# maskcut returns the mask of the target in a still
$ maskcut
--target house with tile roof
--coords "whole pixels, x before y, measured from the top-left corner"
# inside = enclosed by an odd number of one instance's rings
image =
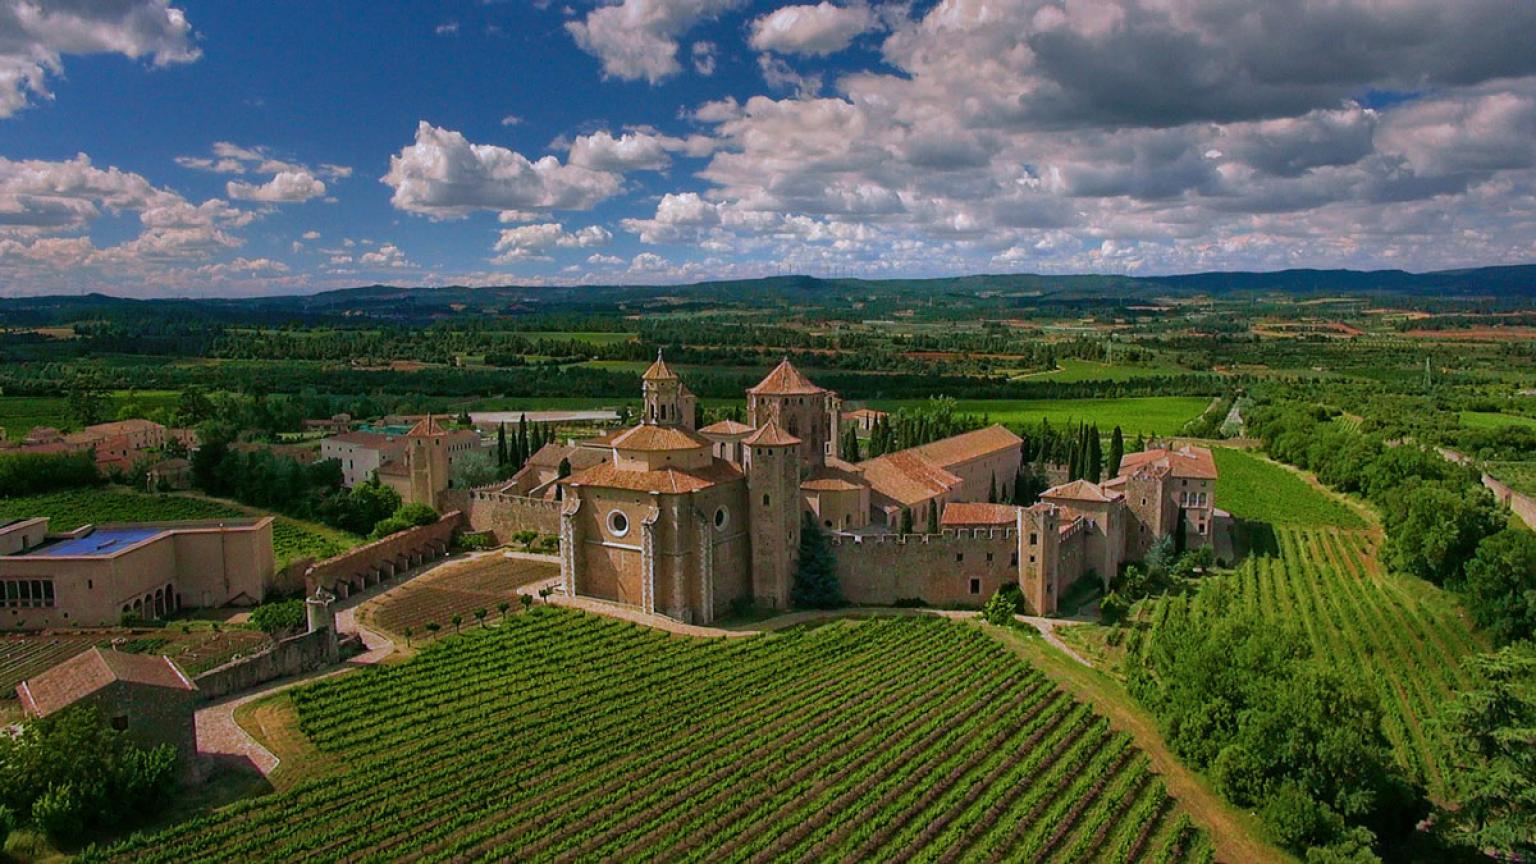
[[[189,767],[196,752],[194,715],[198,686],[167,656],[152,654],[135,654],[94,647],[21,682],[16,689],[22,711],[28,718],[43,718],[80,705],[97,709],[103,720],[141,746],[152,747],[169,743]]]

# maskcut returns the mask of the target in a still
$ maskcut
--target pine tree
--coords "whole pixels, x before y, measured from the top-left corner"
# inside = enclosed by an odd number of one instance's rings
[[[836,573],[835,561],[820,527],[810,515],[806,512],[800,539],[798,564],[791,593],[791,601],[795,607],[830,609],[844,605]]]
[[[1111,476],[1118,476],[1120,472],[1119,466],[1124,456],[1124,440],[1122,431],[1120,426],[1116,425],[1113,430],[1107,467]]]

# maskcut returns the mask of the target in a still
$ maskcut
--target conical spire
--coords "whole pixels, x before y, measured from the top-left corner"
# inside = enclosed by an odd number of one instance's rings
[[[678,380],[678,376],[667,366],[662,355],[662,350],[658,348],[656,361],[642,374],[642,379],[648,381],[671,380]]]

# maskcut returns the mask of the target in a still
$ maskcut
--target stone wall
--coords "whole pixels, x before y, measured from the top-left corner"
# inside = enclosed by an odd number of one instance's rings
[[[312,594],[317,587],[323,587],[343,597],[426,561],[445,556],[454,533],[461,525],[464,519],[459,511],[451,511],[431,525],[419,526],[387,536],[311,566],[305,574],[305,594]]]
[[[543,499],[536,499],[484,490],[454,491],[463,497],[462,504],[455,502],[465,514],[469,525],[475,531],[491,531],[500,543],[510,542],[512,535],[523,530],[534,530],[541,534],[558,536],[560,529],[560,514],[564,503]]]
[[[888,605],[900,600],[920,599],[933,606],[981,607],[1002,584],[1019,581],[1018,536],[1012,528],[946,530],[943,534],[883,535],[870,536],[834,535],[828,538],[843,595],[850,603]]]
[[[270,680],[302,674],[336,661],[338,657],[336,637],[333,630],[322,629],[286,638],[255,654],[235,660],[201,674],[194,679],[199,691],[199,698],[208,701],[248,689]]]
[[[1482,484],[1492,491],[1499,502],[1509,507],[1513,513],[1529,527],[1536,531],[1536,500],[1513,489],[1503,482],[1485,472],[1482,476]]]

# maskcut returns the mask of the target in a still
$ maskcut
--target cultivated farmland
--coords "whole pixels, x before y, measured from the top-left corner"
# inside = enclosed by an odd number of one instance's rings
[[[554,607],[540,607],[499,626],[440,641],[406,663],[369,669],[294,690],[300,726],[316,746],[348,768],[87,856],[140,863],[190,860],[621,860],[1210,861],[1210,839],[1193,827],[1129,741],[978,627],[926,617],[847,622],[741,639],[693,640]]]
[[[1235,573],[1209,581],[1194,597],[1176,596],[1149,605],[1142,622],[1156,628],[1170,616],[1209,616],[1220,592],[1234,592],[1237,605],[1281,624],[1299,628],[1320,658],[1379,694],[1386,732],[1400,766],[1439,800],[1455,800],[1457,789],[1455,766],[1448,761],[1449,743],[1433,721],[1438,710],[1463,683],[1460,661],[1468,654],[1486,649],[1473,633],[1465,615],[1450,595],[1421,580],[1385,572],[1375,556],[1375,537],[1365,532],[1277,527],[1278,555],[1248,558]],[[1128,648],[1134,652],[1143,632],[1133,629]]]
[[[1252,453],[1225,447],[1211,448],[1219,473],[1216,489],[1216,505],[1241,520],[1302,527],[1333,527],[1362,530],[1367,525],[1362,517],[1337,499],[1312,486],[1291,470]]]
[[[497,553],[444,563],[370,603],[362,613],[366,622],[400,636],[408,627],[418,635],[425,635],[427,623],[436,623],[449,633],[453,615],[462,616],[461,625],[475,625],[474,611],[484,608],[493,621],[501,616],[496,607],[503,601],[518,609],[518,588],[559,576],[559,565],[553,562],[505,557]]]
[[[1015,427],[1036,424],[1045,419],[1058,428],[1081,422],[1096,424],[1105,435],[1118,424],[1127,436],[1175,434],[1204,411],[1211,403],[1210,398],[1195,396],[1155,396],[1093,399],[1000,399],[957,400],[956,411],[963,414],[985,415],[993,422]],[[886,410],[925,405],[927,400],[871,400],[871,407]]]

